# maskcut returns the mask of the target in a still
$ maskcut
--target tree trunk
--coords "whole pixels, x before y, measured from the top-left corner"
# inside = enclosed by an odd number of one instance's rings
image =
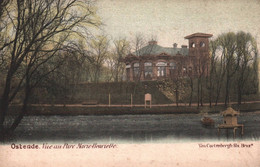
[[[119,78],[118,80],[119,77],[117,76],[119,76],[118,63],[116,64],[116,68],[115,72],[116,70],[115,78],[115,82],[118,82]]]
[[[4,92],[1,99],[0,104],[0,140],[2,141],[4,139],[5,131],[4,124],[6,113],[8,109],[9,103],[9,96],[11,84],[11,77],[9,72],[6,79],[6,81],[4,91]]]
[[[211,109],[212,106],[212,84],[210,80],[210,84],[209,97],[209,105]]]
[[[203,90],[202,81],[200,84],[200,105],[203,106]]]
[[[240,105],[241,104],[242,96],[242,92],[240,83],[238,83],[238,104]]]
[[[215,106],[217,106],[220,94],[221,87],[217,87],[217,94],[215,102]]]
[[[199,109],[200,99],[200,80],[198,77],[197,90],[197,106]]]
[[[191,106],[193,94],[193,80],[194,79],[190,78],[190,84],[191,90],[190,95],[189,106]]]
[[[229,105],[229,79],[227,76],[226,87],[225,100],[225,105],[226,107],[228,103]]]
[[[18,116],[14,121],[12,125],[9,130],[11,132],[13,132],[18,126],[23,118],[27,111],[27,107],[30,94],[30,89],[31,91],[29,84],[27,84],[26,87],[25,93],[25,97],[23,102],[23,106],[21,110],[21,111]]]

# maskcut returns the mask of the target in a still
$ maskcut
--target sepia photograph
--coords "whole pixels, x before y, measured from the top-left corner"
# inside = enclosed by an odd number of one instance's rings
[[[260,166],[260,61],[259,57],[260,35],[260,1],[228,0],[117,0],[0,0],[0,167],[26,166],[44,166],[98,166],[102,167],[141,166],[183,166],[187,167],[202,166]]]

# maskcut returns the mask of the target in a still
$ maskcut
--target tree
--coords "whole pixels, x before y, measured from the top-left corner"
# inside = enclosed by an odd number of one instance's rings
[[[184,86],[183,85],[183,80],[181,76],[181,74],[182,68],[178,68],[177,71],[177,75],[176,75],[172,77],[171,78],[172,86],[172,90],[175,94],[176,106],[180,105],[179,104],[180,97],[180,93]]]
[[[142,52],[141,54],[141,50],[147,43],[147,41],[144,35],[140,33],[138,34],[136,34],[134,39],[132,40],[131,45],[131,50],[134,51],[135,55],[137,56],[141,56]]]
[[[248,82],[248,76],[249,78],[251,72],[255,74],[256,74],[252,69],[253,62],[256,61],[257,55],[257,51],[256,42],[255,40],[250,33],[246,33],[241,31],[237,33],[237,39],[236,44],[237,42],[237,48],[236,50],[238,66],[237,71],[237,80],[236,78],[237,84],[237,90],[238,98],[237,100],[238,104],[241,104],[242,95],[245,90],[244,85],[245,87],[246,82]]]
[[[224,61],[224,53],[225,52],[221,51],[221,47],[219,46],[218,41],[219,40],[218,37],[215,41],[215,42],[217,46],[217,47],[214,54],[218,55],[216,57],[217,64],[216,62],[215,73],[215,81],[216,87],[215,91],[216,91],[215,93],[216,97],[215,102],[215,106],[217,106],[219,99],[221,91],[223,84],[223,82],[226,72],[225,68],[226,69]],[[220,56],[216,53],[221,52],[220,55]],[[212,53],[213,55],[213,51],[212,49]]]
[[[10,35],[6,38],[8,42],[6,54],[6,62],[8,62],[6,69],[6,74],[4,78],[5,81],[3,93],[1,97],[0,110],[0,132],[3,137],[4,131],[14,130],[26,112],[26,108],[29,97],[31,93],[31,89],[47,75],[51,73],[56,68],[45,71],[47,67],[45,65],[56,55],[57,51],[65,47],[67,39],[73,35],[81,35],[78,30],[88,32],[89,25],[96,26],[100,23],[95,16],[95,11],[90,1],[64,0],[40,0],[36,1],[30,0],[18,0],[11,4],[10,7],[6,9],[8,19],[13,33],[5,32]],[[25,95],[23,103],[23,109],[14,122],[10,130],[8,127],[4,127],[4,123],[7,111],[10,103],[14,98],[19,90],[21,90],[22,86],[25,86]],[[19,83],[17,85],[13,85],[14,78],[19,79]],[[41,77],[35,80],[34,76]],[[11,89],[12,85],[16,88]]]
[[[0,19],[4,13],[4,9],[8,4],[10,0],[4,0],[0,1]]]
[[[188,71],[188,73],[189,83],[188,81],[190,89],[189,96],[189,106],[191,106],[193,98],[194,86],[194,72],[192,71]]]
[[[199,56],[194,59],[195,69],[195,74],[197,78],[197,107],[202,106],[203,106],[203,85],[204,87],[203,82],[206,75],[206,77],[208,76],[209,58],[209,53],[206,52],[202,50],[198,49],[195,51],[199,52]]]
[[[215,88],[214,81],[216,78],[216,70],[217,58],[216,51],[217,53],[217,48],[218,46],[217,41],[210,41],[210,48],[211,52],[210,61],[210,69],[209,76],[207,75],[206,77],[207,87],[209,95],[209,102],[211,108],[212,106],[212,99],[214,88]]]
[[[125,71],[125,63],[123,62],[123,58],[128,54],[130,53],[130,45],[129,41],[126,40],[126,38],[119,38],[113,41],[114,46],[113,47],[109,52],[107,58],[105,62],[105,66],[108,68],[107,73],[108,71],[107,77],[107,81],[111,81],[118,82],[123,80],[123,76]]]
[[[122,38],[124,39],[119,39],[114,41],[115,51],[113,52],[114,58],[113,57],[114,63],[114,81],[117,82],[119,81],[119,78],[122,82],[125,67],[124,63],[122,61],[123,57],[125,57],[130,51],[130,45],[126,38]]]
[[[4,57],[5,57],[4,51],[5,53],[5,48],[11,44],[12,44],[13,41],[8,40],[8,38],[6,38],[6,35],[4,31],[6,31],[8,27],[8,21],[10,21],[7,16],[6,9],[7,5],[11,2],[8,0],[4,0],[0,1],[0,70],[5,70],[2,67],[4,66],[6,62]]]
[[[109,40],[107,36],[105,35],[99,35],[94,39],[89,42],[89,51],[90,61],[89,59],[91,66],[91,71],[90,76],[91,74],[91,80],[96,83],[98,83],[100,79],[103,65],[108,56],[109,42]]]
[[[236,39],[236,34],[232,32],[228,32],[230,33],[222,34],[219,38],[219,43],[222,48],[222,52],[224,57],[224,61],[226,73],[225,93],[225,105],[229,104],[230,98],[230,85],[232,78],[234,75],[238,67],[238,63],[236,57],[235,52],[237,48]]]
[[[142,34],[140,33],[135,35],[134,39],[131,40],[130,50],[132,51],[133,55],[135,55],[139,64],[138,71],[132,72],[134,73],[133,76],[134,82],[135,80],[138,84],[140,82],[141,76],[143,72],[142,68],[140,66],[140,62],[139,57],[142,56],[144,55],[142,54],[146,54],[148,55],[152,51],[152,47],[148,50],[144,48],[147,44],[147,40],[145,36]],[[135,90],[137,89],[134,89],[134,93],[135,95]],[[149,47],[145,47],[147,48],[149,48]]]
[[[236,33],[230,32],[222,34],[213,41],[211,41],[211,47],[212,59],[210,75],[209,82],[209,88],[215,91],[209,91],[209,97],[212,96],[211,92],[215,92],[216,102],[215,100],[215,105],[217,105],[219,98],[220,100],[221,95],[224,96],[224,101],[226,106],[230,101],[230,97],[234,97],[237,96],[237,100],[238,104],[241,104],[242,95],[246,92],[252,92],[252,90],[256,90],[258,80],[256,76],[257,74],[257,69],[255,65],[257,61],[257,48],[255,40],[250,33],[246,33],[242,31]],[[213,79],[217,81],[214,83],[210,82]],[[236,86],[231,86],[232,83]]]
[[[79,83],[86,81],[86,69],[89,57],[85,49],[84,45],[80,40],[79,42],[70,40],[67,45],[57,52],[53,59],[52,59],[45,65],[49,65],[45,68],[47,68],[52,69],[56,64],[57,68],[51,72],[51,74],[47,76],[41,81],[37,87],[42,87],[45,93],[40,95],[34,94],[42,100],[49,102],[57,102],[62,103],[65,105],[68,101],[72,102],[74,100],[74,96],[78,93],[74,90],[76,90]],[[44,71],[48,71],[47,69]]]

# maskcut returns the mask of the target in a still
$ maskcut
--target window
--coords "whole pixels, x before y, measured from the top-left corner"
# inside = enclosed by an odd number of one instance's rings
[[[157,76],[161,77],[166,76],[166,67],[157,67],[158,72],[157,70]]]
[[[173,62],[171,62],[169,68],[169,73],[171,77],[175,75],[174,74],[176,73],[176,64]]]
[[[148,79],[152,78],[153,74],[152,62],[151,64],[151,62],[147,62],[145,63],[144,64],[144,78]]]
[[[159,62],[156,64],[157,68],[157,75],[158,77],[162,77],[166,76],[166,69],[167,63],[163,62]]]
[[[169,68],[172,69],[176,69],[176,65],[173,61],[172,63],[171,61],[170,66]]]
[[[200,42],[200,47],[205,47],[205,43],[204,42]]]
[[[130,69],[128,67],[126,70],[127,80],[130,80]]]
[[[187,71],[186,67],[183,67],[183,73],[186,74],[187,72]]]
[[[127,80],[130,80],[130,73],[131,65],[127,64],[126,67],[126,74]]]
[[[193,41],[190,46],[191,48],[195,48],[195,43]]]
[[[138,78],[139,76],[139,72],[140,74],[139,70],[140,72],[139,67],[139,63],[134,63],[134,65],[132,66],[134,66],[133,70],[134,78]]]

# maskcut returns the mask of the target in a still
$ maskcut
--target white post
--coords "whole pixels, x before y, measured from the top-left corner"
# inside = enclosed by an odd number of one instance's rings
[[[151,102],[152,104],[152,98],[151,94],[147,93],[146,95],[145,93],[144,104],[145,109],[147,105],[148,100],[150,104],[149,105],[150,109],[152,105]]]

